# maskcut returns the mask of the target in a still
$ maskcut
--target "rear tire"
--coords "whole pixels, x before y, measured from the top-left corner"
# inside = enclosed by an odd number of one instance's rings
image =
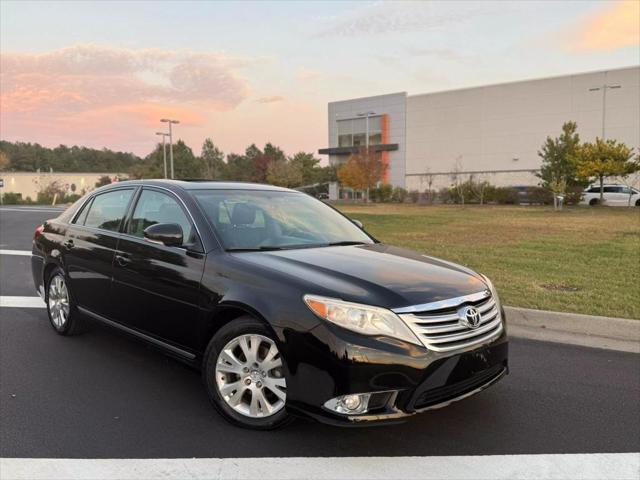
[[[266,325],[249,316],[243,316],[222,327],[211,340],[206,350],[203,360],[202,377],[209,399],[218,412],[231,424],[244,428],[259,430],[272,430],[288,424],[292,419],[286,410],[286,385],[284,360],[277,348],[273,333]]]
[[[74,304],[72,298],[63,270],[56,266],[51,272],[46,282],[45,297],[45,301],[49,320],[52,327],[58,334],[66,336],[75,335],[84,332],[84,321]]]
[[[635,205],[636,207],[640,207],[640,199],[638,199],[637,201],[636,199]]]

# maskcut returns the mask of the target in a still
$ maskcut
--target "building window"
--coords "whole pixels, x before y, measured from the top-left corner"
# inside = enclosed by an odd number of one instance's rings
[[[338,147],[349,147],[353,146],[352,124],[352,120],[343,120],[338,122]]]
[[[346,119],[337,121],[338,127],[338,147],[359,147],[367,145],[367,130],[369,138],[369,145],[380,145],[382,142],[382,121],[380,116],[376,116],[368,118],[368,130],[367,127],[367,118]]]

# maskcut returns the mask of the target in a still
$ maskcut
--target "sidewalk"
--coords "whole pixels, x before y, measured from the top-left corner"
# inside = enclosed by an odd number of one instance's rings
[[[640,353],[640,320],[585,315],[578,314],[537,310],[504,306],[509,336],[552,342],[570,344],[628,352]]]

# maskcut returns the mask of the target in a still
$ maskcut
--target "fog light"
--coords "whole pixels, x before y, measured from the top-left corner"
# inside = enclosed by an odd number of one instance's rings
[[[362,403],[360,395],[347,395],[342,398],[342,403],[346,409],[350,411],[354,411],[358,410]]]
[[[350,415],[361,414],[368,412],[368,405],[371,394],[369,393],[363,393],[361,394],[351,394],[338,397],[327,401],[324,406],[329,409],[338,413]]]

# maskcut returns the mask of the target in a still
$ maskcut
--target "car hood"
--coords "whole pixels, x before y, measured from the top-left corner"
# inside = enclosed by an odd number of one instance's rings
[[[295,278],[307,286],[308,293],[335,297],[345,300],[391,308],[427,303],[470,294],[485,290],[487,286],[478,274],[462,266],[412,251],[382,244],[297,249],[268,252],[250,252],[233,254],[238,258]]]

